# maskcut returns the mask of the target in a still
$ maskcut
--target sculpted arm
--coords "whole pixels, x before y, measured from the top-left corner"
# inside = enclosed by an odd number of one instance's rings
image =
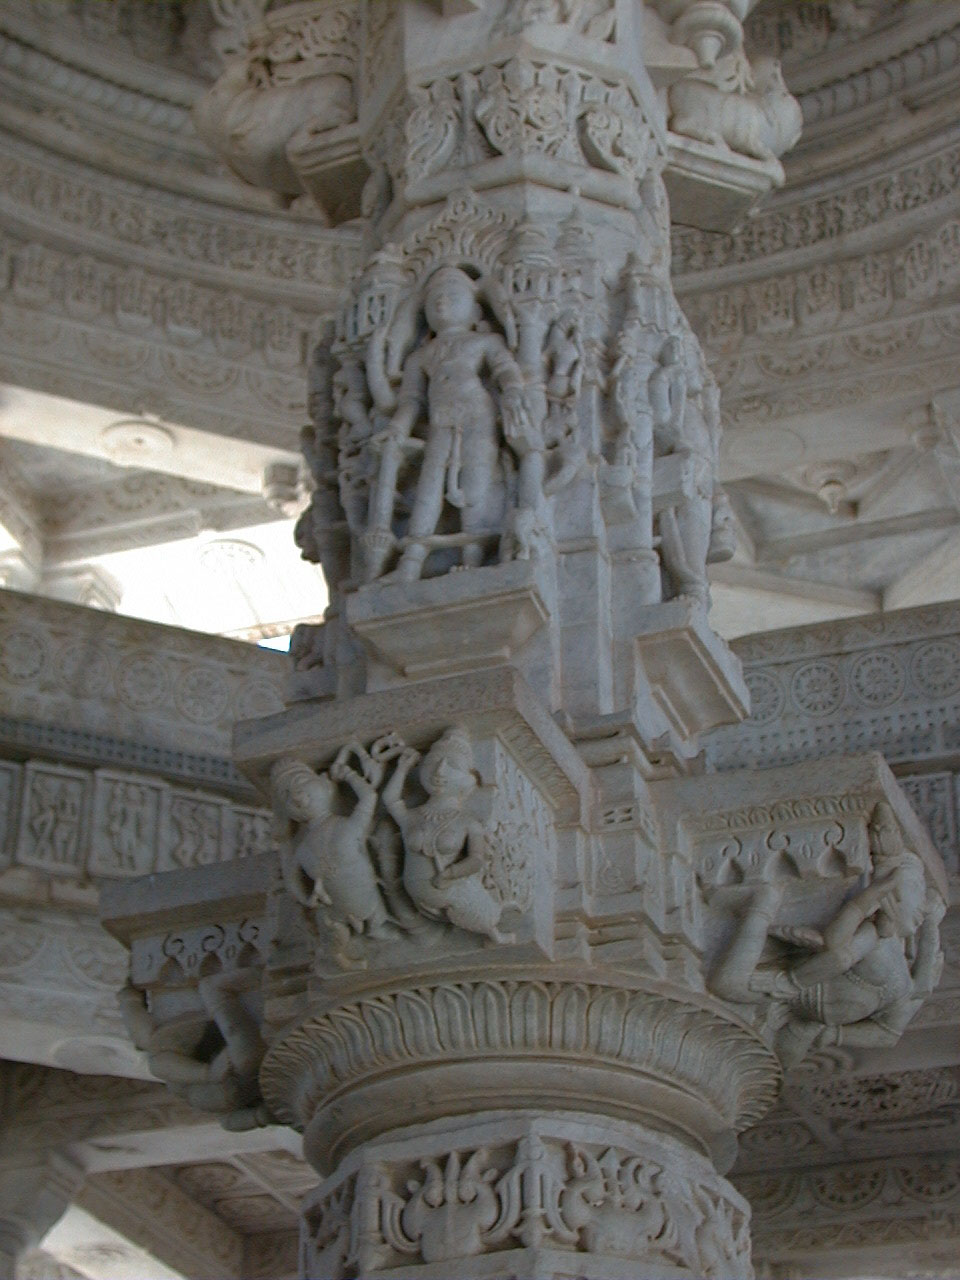
[[[369,340],[366,351],[365,363],[367,382],[374,405],[383,413],[389,412],[396,405],[396,397],[386,369],[386,331],[381,328],[374,331]]]
[[[336,782],[345,782],[353,791],[357,798],[357,803],[348,821],[351,827],[365,830],[372,817],[377,799],[377,790],[370,780],[346,763],[346,757],[354,747],[350,745],[342,749],[330,770],[330,775]]]
[[[501,408],[504,432],[509,444],[521,453],[542,448],[542,442],[537,438],[524,397],[524,385],[522,373],[516,361],[501,338],[492,335],[486,339],[484,350],[485,359],[501,393]]]
[[[472,822],[467,832],[466,849],[465,855],[454,862],[435,878],[437,882],[444,883],[465,878],[482,872],[485,864],[486,836],[478,823]]]
[[[844,921],[842,930],[838,931],[839,942],[828,937],[830,925],[824,935],[824,949],[808,959],[803,960],[791,967],[790,976],[798,987],[809,987],[848,971],[875,948],[878,938],[876,930],[870,922],[861,922],[852,935],[848,934],[849,921]],[[850,903],[840,912],[840,916],[856,904]]]
[[[292,840],[288,839],[284,843],[281,853],[281,871],[284,887],[296,901],[305,906],[312,907],[318,902],[329,903],[330,899],[326,893],[319,875],[312,880],[313,888],[307,889],[307,878],[296,854]]]
[[[943,967],[943,953],[940,945],[939,930],[939,923],[944,913],[945,905],[940,895],[933,891],[928,900],[928,908],[916,935],[916,954],[912,969],[915,995],[924,996],[932,993],[940,979]]]
[[[396,410],[390,422],[390,434],[398,439],[406,438],[416,423],[426,396],[427,380],[419,353],[413,353],[405,362],[401,386]]]
[[[908,1024],[923,1003],[922,997],[899,1000],[892,1003],[869,1018],[831,1028],[821,1037],[821,1043],[841,1045],[856,1048],[885,1047],[895,1045],[900,1039]]]
[[[398,757],[395,769],[383,790],[382,797],[386,809],[402,829],[409,814],[409,809],[402,797],[402,792],[410,771],[419,758],[419,753],[410,748],[405,748]]]

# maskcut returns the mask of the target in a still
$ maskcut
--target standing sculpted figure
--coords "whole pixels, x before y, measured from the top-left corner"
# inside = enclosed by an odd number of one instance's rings
[[[684,345],[681,337],[671,337],[664,344],[648,387],[654,420],[654,441],[658,457],[674,453],[686,454],[690,470],[687,485],[678,503],[660,512],[659,523],[661,561],[676,595],[688,596],[709,605],[709,590],[706,568],[710,555],[714,516],[714,472],[716,461],[718,415],[713,413],[716,390],[691,337],[685,360]]]
[[[927,891],[924,867],[918,856],[905,847],[890,806],[879,802],[869,824],[872,871],[870,882],[848,899],[822,931],[778,929],[772,924],[783,893],[783,883],[761,885],[755,892],[729,948],[710,980],[711,991],[723,998],[749,1003],[772,997],[777,1050],[786,1067],[798,1062],[813,1044],[872,1047],[896,1043],[908,1023],[938,982],[942,965],[938,928],[946,906],[936,890]],[[762,954],[770,936],[801,944],[807,954],[779,963],[761,965]]]
[[[513,936],[500,931],[499,924],[505,905],[483,883],[490,849],[481,816],[484,797],[474,769],[472,744],[464,729],[449,729],[422,758],[418,777],[429,798],[421,805],[410,808],[401,795],[412,767],[421,759],[415,750],[405,747],[398,754],[396,767],[382,793],[384,804],[400,828],[404,841],[403,888],[421,913],[432,919],[445,921],[473,933],[483,934],[497,942],[512,942]]]
[[[475,282],[459,267],[445,264],[432,273],[425,287],[423,307],[430,336],[405,358],[396,409],[381,443],[382,455],[370,522],[372,535],[389,533],[395,500],[397,479],[404,450],[411,454],[419,447],[410,434],[424,418],[426,424],[406,542],[396,575],[407,581],[419,578],[432,545],[437,545],[437,532],[445,502],[460,511],[460,526],[464,537],[461,562],[465,568],[481,565],[484,552],[483,536],[497,530],[501,513],[494,509],[495,483],[499,473],[499,418],[508,437],[527,434],[522,374],[502,335],[483,329]],[[489,375],[498,392],[497,401],[486,388],[483,375]]]
[[[274,807],[283,820],[282,867],[284,882],[291,895],[311,912],[323,908],[341,953],[356,936],[391,937],[386,910],[368,846],[384,767],[356,743],[350,743],[341,749],[328,773],[318,773],[299,760],[279,760],[272,772]],[[357,797],[352,811],[347,816],[336,812],[338,782],[347,784]],[[347,762],[353,754],[360,764],[359,772]]]
[[[650,311],[656,307],[655,298],[662,291],[658,281],[651,275],[636,253],[627,262],[627,308],[613,351],[614,361],[609,381],[611,404],[617,427],[613,467],[624,475],[629,486],[631,518],[635,520],[638,548],[653,548],[653,514],[652,505],[654,442],[654,425],[649,384],[657,365],[657,352],[663,341],[662,334],[651,324]]]

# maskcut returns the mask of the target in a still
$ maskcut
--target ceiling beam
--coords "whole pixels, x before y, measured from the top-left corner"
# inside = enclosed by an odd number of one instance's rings
[[[954,506],[921,511],[871,522],[857,521],[841,526],[804,533],[797,533],[767,541],[760,548],[759,564],[768,566],[780,565],[798,556],[881,538],[952,528],[960,524],[960,516]]]
[[[847,610],[853,613],[868,613],[880,610],[881,602],[879,593],[805,579],[796,578],[731,561],[711,566],[709,573],[711,583],[728,587],[765,592],[787,599],[806,601]]]
[[[918,559],[897,579],[886,587],[883,593],[883,610],[891,610],[960,598],[960,531],[948,536],[934,549]]]

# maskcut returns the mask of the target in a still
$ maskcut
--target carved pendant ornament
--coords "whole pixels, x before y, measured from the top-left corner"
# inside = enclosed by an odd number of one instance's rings
[[[940,889],[928,884],[926,869],[917,854],[907,847],[890,806],[883,801],[875,806],[867,825],[867,857],[864,873],[818,927],[789,922],[792,877],[777,870],[773,858],[767,863],[769,878],[748,879],[741,887],[744,898],[733,937],[713,971],[709,988],[720,997],[760,1008],[780,1060],[790,1068],[812,1050],[826,1046],[878,1047],[895,1044],[939,980],[943,965],[938,928],[947,907]],[[835,821],[818,843],[820,854],[838,856],[844,840],[844,827]]]

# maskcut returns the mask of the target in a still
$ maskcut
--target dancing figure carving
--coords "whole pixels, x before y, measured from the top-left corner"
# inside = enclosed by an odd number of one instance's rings
[[[345,953],[356,936],[388,937],[387,915],[369,846],[383,767],[357,743],[349,743],[340,751],[328,772],[318,773],[298,760],[282,760],[274,766],[272,777],[274,804],[281,821],[281,851],[284,882],[291,895],[311,912],[320,912],[328,923],[339,949]],[[349,814],[338,813],[338,785],[342,782],[353,791],[357,801]],[[359,761],[359,771],[349,764],[351,755]]]
[[[199,1011],[182,1012],[165,1019],[157,1017],[149,1004],[147,993],[127,983],[118,994],[122,1016],[134,1045],[146,1054],[150,1071],[193,1108],[217,1114],[227,1130],[243,1131],[273,1122],[259,1092],[258,1073],[266,1048],[261,1036],[259,1020],[244,999],[256,987],[257,971],[241,969],[209,975],[199,980],[196,988],[203,1006]]]
[[[383,792],[384,804],[402,832],[404,843],[403,887],[416,906],[426,917],[445,921],[503,944],[514,939],[499,929],[501,918],[506,906],[484,882],[490,859],[489,839],[483,822],[488,813],[487,796],[474,771],[472,746],[468,735],[462,729],[448,729],[422,759],[411,747],[400,750],[395,769]],[[427,794],[426,802],[411,808],[403,798],[403,788],[412,767],[420,761],[419,779]]]
[[[775,920],[784,890],[784,881],[761,884],[753,893],[730,946],[712,975],[710,986],[715,996],[745,1003],[770,1002],[769,1017],[778,1054],[787,1067],[799,1061],[812,1046],[833,1045],[870,1047],[894,1044],[938,981],[942,967],[938,927],[946,906],[937,889],[928,889],[924,867],[918,855],[906,848],[892,812],[886,803],[877,804],[869,825],[872,872],[869,882],[850,897],[821,931],[806,928],[778,927]],[[775,958],[769,954],[771,938],[780,952]]]

